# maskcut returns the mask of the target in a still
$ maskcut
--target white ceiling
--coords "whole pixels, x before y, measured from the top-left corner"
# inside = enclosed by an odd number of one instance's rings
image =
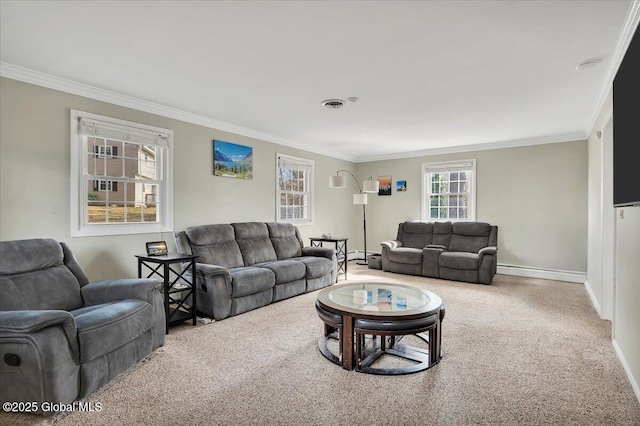
[[[173,115],[211,120],[237,132],[354,161],[405,156],[412,152],[454,150],[473,145],[540,143],[584,138],[620,58],[615,58],[632,3],[626,0],[590,1],[338,1],[334,2],[270,1],[202,2],[142,1],[95,2],[58,1],[1,1],[0,54],[5,77],[33,71],[137,99],[141,105],[162,106]],[[324,109],[320,102],[328,98],[346,99],[355,95],[359,100],[336,110]],[[576,64],[591,58],[603,58],[601,65],[588,71],[576,72]]]

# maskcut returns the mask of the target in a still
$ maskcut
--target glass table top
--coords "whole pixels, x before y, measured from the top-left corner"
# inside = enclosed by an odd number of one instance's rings
[[[378,282],[371,283],[367,282],[332,286],[323,290],[318,296],[318,300],[325,305],[342,310],[363,313],[367,311],[375,315],[384,315],[407,314],[416,311],[425,312],[439,307],[442,303],[438,296],[426,290],[407,285]]]

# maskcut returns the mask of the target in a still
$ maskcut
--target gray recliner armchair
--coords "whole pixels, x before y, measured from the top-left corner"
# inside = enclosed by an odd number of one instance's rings
[[[43,402],[67,404],[80,399],[99,388],[164,344],[165,324],[161,284],[154,279],[131,279],[109,280],[90,283],[69,248],[64,244],[51,239],[33,239],[0,242],[0,384],[0,401],[34,401],[41,407]]]

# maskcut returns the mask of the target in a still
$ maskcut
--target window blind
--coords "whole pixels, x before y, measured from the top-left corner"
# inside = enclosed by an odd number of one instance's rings
[[[461,162],[463,163],[447,164],[436,164],[425,166],[424,170],[428,173],[458,172],[463,171],[471,171],[473,167],[473,162]]]
[[[169,134],[159,132],[155,132],[151,130],[129,126],[120,125],[112,123],[102,122],[100,120],[85,118],[79,118],[79,133],[84,136],[94,137],[120,141],[137,144],[155,146],[162,148],[168,148]]]
[[[293,159],[291,158],[279,156],[278,159],[278,168],[283,168],[299,170],[305,171],[309,171],[313,168],[311,163]]]

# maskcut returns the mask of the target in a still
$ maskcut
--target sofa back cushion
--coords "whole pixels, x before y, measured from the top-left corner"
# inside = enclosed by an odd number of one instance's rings
[[[434,222],[434,227],[433,242],[432,244],[436,245],[440,245],[448,248],[450,244],[452,228],[452,222]]]
[[[231,224],[235,231],[236,240],[242,254],[244,261],[244,266],[250,266],[259,263],[277,260],[276,252],[269,236],[269,231],[265,222],[246,222],[244,223],[235,223]]]
[[[399,236],[398,240],[403,243],[403,247],[420,249],[432,244],[434,227],[432,223],[416,221],[412,222],[408,221],[402,224],[399,228]]]
[[[300,257],[302,254],[303,243],[298,230],[294,225],[287,223],[279,223],[271,222],[266,224],[268,230],[270,239],[274,248],[278,260],[288,259],[295,257]]]
[[[214,224],[191,227],[186,229],[185,233],[188,238],[193,254],[199,256],[196,262],[208,264],[217,265],[227,268],[232,268],[244,266],[242,254],[236,241],[234,228],[229,224]]]
[[[32,310],[55,309],[68,311],[79,308],[83,305],[78,279],[64,263],[64,256],[62,247],[60,243],[51,239],[31,239],[27,240],[6,241],[0,242],[0,310]]]
[[[454,251],[476,253],[481,249],[488,246],[488,240],[491,229],[491,225],[483,222],[457,222],[452,224],[451,241],[449,247],[449,251]]]

